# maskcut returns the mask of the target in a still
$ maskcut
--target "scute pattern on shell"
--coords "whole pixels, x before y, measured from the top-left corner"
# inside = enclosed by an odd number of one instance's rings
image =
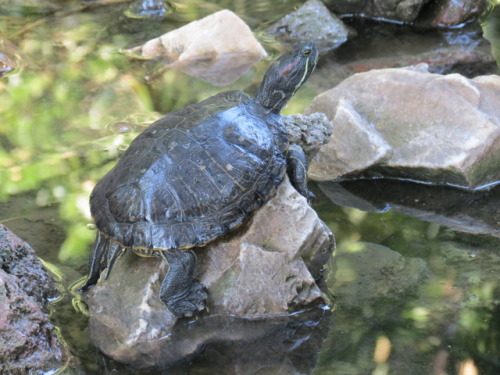
[[[204,101],[173,112],[157,121],[136,138],[116,165],[97,185],[91,197],[91,211],[98,229],[106,236],[126,247],[162,250],[184,248],[202,245],[238,226],[266,201],[271,197],[284,175],[286,168],[285,153],[288,146],[288,139],[279,115],[266,112],[251,99],[240,91],[229,91],[214,96]]]

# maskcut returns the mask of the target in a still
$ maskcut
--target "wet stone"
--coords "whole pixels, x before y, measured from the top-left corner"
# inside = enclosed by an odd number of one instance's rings
[[[140,258],[129,252],[118,259],[108,280],[101,279],[86,295],[90,313],[89,325],[92,343],[107,355],[115,360],[143,368],[166,367],[197,354],[200,348],[212,342],[229,343],[249,337],[237,327],[224,330],[211,328],[211,321],[220,317],[235,317],[241,323],[256,321],[255,327],[271,326],[280,318],[312,306],[323,305],[322,295],[314,279],[321,277],[322,267],[329,259],[334,246],[333,234],[286,179],[279,187],[275,197],[256,213],[250,221],[234,233],[196,250],[198,258],[199,280],[208,290],[207,309],[197,316],[195,329],[183,324],[184,320],[177,320],[159,299],[159,288],[167,267],[162,260],[154,258]],[[262,328],[253,328],[257,337]]]
[[[74,360],[68,349],[60,339],[56,328],[49,322],[47,305],[48,299],[56,296],[58,292],[55,287],[54,283],[36,256],[32,248],[16,236],[5,227],[0,224],[0,369],[0,373],[16,375],[46,373],[55,372],[65,367],[69,362]]]
[[[341,20],[328,10],[322,2],[318,0],[309,0],[305,4],[295,11],[286,16],[266,30],[268,33],[276,37],[277,40],[290,47],[302,40],[312,40],[315,42],[319,52],[323,54],[336,48],[345,42],[349,38],[355,36],[355,32],[344,24]]]

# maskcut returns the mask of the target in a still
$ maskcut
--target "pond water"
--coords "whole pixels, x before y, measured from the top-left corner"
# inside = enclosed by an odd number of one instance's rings
[[[90,191],[141,129],[163,113],[203,99],[223,90],[237,88],[254,92],[270,60],[279,54],[279,46],[262,33],[266,26],[296,8],[303,1],[186,1],[168,4],[149,18],[128,1],[96,1],[96,3],[16,1],[0,5],[0,28],[9,41],[0,39],[1,50],[8,53],[10,72],[0,82],[0,222],[30,244],[60,278],[62,297],[54,302],[52,317],[63,338],[81,361],[82,372],[87,374],[140,373],[108,359],[89,344],[86,317],[81,311],[73,285],[83,277],[94,236],[88,204]],[[394,282],[407,287],[390,293],[371,296],[348,308],[337,301],[349,298],[330,288],[332,311],[328,328],[323,331],[315,346],[303,355],[306,365],[296,367],[297,358],[280,368],[316,374],[500,374],[500,292],[498,280],[500,269],[500,187],[476,193],[395,181],[361,181],[338,184],[310,184],[318,197],[313,206],[335,234],[339,253],[347,253],[365,243],[381,245],[396,252],[406,259],[423,258],[426,276],[412,284],[403,279]],[[131,59],[117,51],[133,46],[224,8],[231,9],[248,23],[270,55],[229,86],[219,88],[171,69],[153,80],[144,79],[157,67],[151,62]],[[227,363],[223,373],[218,369],[219,363],[206,356],[164,374],[277,373],[255,363],[245,370]],[[500,6],[485,19],[484,29],[493,46],[493,54],[500,61]],[[299,92],[286,109],[286,113],[299,113],[323,88],[312,81]],[[326,286],[336,285],[331,270],[325,279]],[[338,263],[336,276],[342,279],[341,265],[348,267],[348,263]],[[356,199],[337,199],[348,195]]]

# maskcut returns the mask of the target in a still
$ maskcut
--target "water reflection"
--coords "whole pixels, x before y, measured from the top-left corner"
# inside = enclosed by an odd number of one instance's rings
[[[332,202],[338,205],[357,208],[366,211],[383,212],[390,207],[397,212],[463,232],[478,234],[489,234],[500,238],[500,186],[485,192],[469,192],[452,188],[420,184],[394,180],[367,180],[363,181],[337,183],[333,182],[319,184],[322,190]]]
[[[157,19],[162,20],[166,15],[166,14],[173,11],[173,5],[172,5],[165,1],[157,0],[137,0],[132,3],[124,13],[128,17],[132,18],[145,19]]]

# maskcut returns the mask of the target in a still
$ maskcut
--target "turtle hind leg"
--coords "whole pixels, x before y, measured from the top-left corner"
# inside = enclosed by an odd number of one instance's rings
[[[307,189],[307,162],[306,157],[302,148],[298,145],[293,144],[289,146],[287,154],[287,174],[289,178],[291,183],[298,192],[306,198],[309,203],[315,196],[312,192]]]
[[[106,237],[99,232],[97,232],[96,238],[90,259],[89,264],[89,274],[84,284],[80,287],[80,291],[85,291],[87,290],[98,281],[101,272],[103,268],[102,265],[103,258],[107,257],[108,249],[111,242]]]
[[[162,256],[168,263],[169,267],[168,271],[163,280],[160,290],[160,299],[176,317],[191,316],[205,307],[205,301],[207,294],[205,287],[201,284],[194,281],[194,274],[196,263],[196,256],[193,251],[187,250],[170,250],[162,252]]]

